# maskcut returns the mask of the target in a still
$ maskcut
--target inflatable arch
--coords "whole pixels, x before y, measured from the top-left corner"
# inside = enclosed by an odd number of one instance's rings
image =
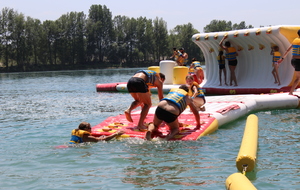
[[[290,65],[291,55],[291,51],[281,64],[279,68],[279,74],[282,85],[274,84],[274,79],[271,72],[272,70],[272,55],[270,55],[272,45],[278,45],[282,56],[291,44],[294,38],[298,37],[297,32],[300,28],[300,26],[271,26],[269,27],[247,29],[231,31],[193,34],[192,38],[193,42],[198,45],[204,54],[206,70],[205,78],[201,85],[205,89],[207,94],[238,94],[261,93],[273,93],[285,91],[288,91],[294,78],[294,68]],[[236,73],[238,84],[236,87],[223,85],[219,87],[219,71],[217,59],[218,52],[220,48],[219,43],[225,35],[227,37],[226,41],[230,41],[232,46],[236,48],[238,55],[238,64],[236,68]],[[227,75],[227,83],[229,84],[230,74],[228,66],[226,63]],[[223,82],[225,78],[222,76]]]

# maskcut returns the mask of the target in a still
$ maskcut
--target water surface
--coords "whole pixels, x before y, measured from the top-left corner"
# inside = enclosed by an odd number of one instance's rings
[[[181,142],[149,142],[139,139],[128,139],[121,141],[113,141],[96,143],[74,148],[60,149],[55,149],[56,146],[68,143],[72,129],[77,128],[80,122],[87,121],[93,126],[101,122],[108,117],[120,114],[128,107],[132,100],[131,96],[126,93],[96,93],[96,83],[126,82],[137,69],[108,69],[104,70],[68,71],[0,74],[0,135],[1,151],[0,189],[130,189],[225,189],[225,181],[230,174],[237,172],[235,161],[237,155],[245,126],[246,116],[221,127],[218,131],[197,141]],[[299,134],[300,109],[290,109],[288,110],[267,110],[255,113],[259,119],[259,144],[257,158],[257,165],[255,171],[246,174],[257,189],[300,189]],[[153,105],[158,102],[157,96],[153,94]]]

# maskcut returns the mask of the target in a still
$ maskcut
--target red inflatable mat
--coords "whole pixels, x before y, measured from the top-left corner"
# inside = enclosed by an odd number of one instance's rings
[[[144,139],[146,130],[142,131],[136,128],[136,124],[139,119],[140,113],[135,113],[137,114],[132,113],[131,116],[134,122],[132,123],[128,122],[125,115],[120,115],[108,118],[101,123],[93,127],[92,128],[92,135],[96,136],[100,136],[105,135],[107,136],[120,130],[125,131],[125,134],[121,135],[121,138],[140,138]],[[200,137],[206,135],[215,131],[218,127],[218,123],[216,119],[212,117],[208,114],[200,114],[201,128],[196,130],[196,123],[193,115],[191,111],[190,113],[185,113],[180,115],[178,119],[180,123],[180,131],[172,140],[181,140],[185,141],[190,140],[196,140]],[[169,127],[163,122],[159,128],[159,132],[155,134],[154,133],[154,137],[158,137],[163,138],[169,134]],[[154,114],[148,114],[145,120],[147,126],[153,120]]]

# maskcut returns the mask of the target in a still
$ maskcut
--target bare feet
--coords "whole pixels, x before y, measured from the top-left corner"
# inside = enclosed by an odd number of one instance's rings
[[[222,86],[222,84],[219,84],[219,86]]]
[[[200,107],[200,111],[205,111],[206,110],[205,106],[201,106],[203,107]]]
[[[127,109],[124,113],[126,117],[126,118],[129,122],[133,122],[133,120],[132,120],[130,112],[127,111]]]
[[[229,84],[225,83],[226,86],[229,86],[227,85]]]
[[[138,129],[143,132],[147,131],[149,129],[147,127],[143,126],[139,127],[141,126],[137,126],[137,130]]]
[[[149,131],[147,131],[145,137],[146,140],[151,141],[152,140],[151,135],[152,133]]]

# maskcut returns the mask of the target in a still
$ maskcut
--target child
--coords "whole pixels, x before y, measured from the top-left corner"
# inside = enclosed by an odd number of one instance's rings
[[[227,81],[226,76],[225,60],[225,56],[223,54],[225,53],[221,50],[220,50],[218,55],[217,58],[219,66],[219,79],[220,83],[219,86],[222,86],[222,70],[223,72],[225,81],[225,85],[228,86],[228,85],[226,81]]]
[[[224,51],[225,49],[226,54],[226,58],[228,61],[229,68],[230,72],[230,86],[232,86],[232,82],[234,82],[234,86],[238,86],[237,81],[236,75],[235,72],[236,67],[238,63],[238,62],[237,58],[238,54],[235,47],[231,47],[231,43],[228,41],[227,40],[223,46],[223,42],[227,37],[228,36],[224,36],[220,42],[219,45]]]
[[[124,131],[119,131],[109,136],[105,136],[97,137],[91,135],[91,127],[90,123],[85,122],[81,122],[77,129],[73,129],[71,134],[71,138],[69,144],[75,144],[87,142],[93,142],[104,141],[108,141],[119,135],[125,134],[124,133]]]
[[[269,54],[273,56],[272,59],[272,68],[273,66],[272,74],[275,80],[274,84],[278,83],[278,86],[281,85],[279,76],[278,71],[279,66],[278,61],[281,57],[281,53],[279,52],[279,48],[278,46],[273,46],[271,49],[271,53]]]
[[[186,78],[186,83],[189,88],[189,90],[188,95],[192,98],[196,108],[197,108],[198,111],[205,111],[205,107],[204,104],[206,103],[205,96],[202,89],[199,86],[197,82],[195,82],[193,76],[189,75],[187,75]]]
[[[193,57],[192,62],[190,66],[190,69],[193,68],[199,84],[201,84],[204,79],[204,74],[203,70],[201,66],[201,63],[194,58]]]
[[[169,58],[173,59],[174,57],[174,61],[177,61],[178,57],[180,52],[178,51],[176,47],[173,48],[173,53],[171,57]]]
[[[152,134],[153,132],[157,132],[162,122],[164,122],[169,126],[170,132],[165,138],[164,140],[169,140],[173,138],[180,130],[179,129],[179,123],[178,118],[182,112],[186,109],[187,105],[189,106],[191,111],[192,111],[195,118],[195,120],[197,124],[196,129],[200,129],[201,126],[200,121],[200,116],[192,100],[188,94],[189,89],[187,85],[182,85],[178,88],[174,88],[170,90],[169,94],[165,95],[167,96],[159,102],[155,111],[155,116],[154,114],[153,122],[149,124],[148,129],[148,130],[145,135],[145,139],[148,140],[152,140]]]

